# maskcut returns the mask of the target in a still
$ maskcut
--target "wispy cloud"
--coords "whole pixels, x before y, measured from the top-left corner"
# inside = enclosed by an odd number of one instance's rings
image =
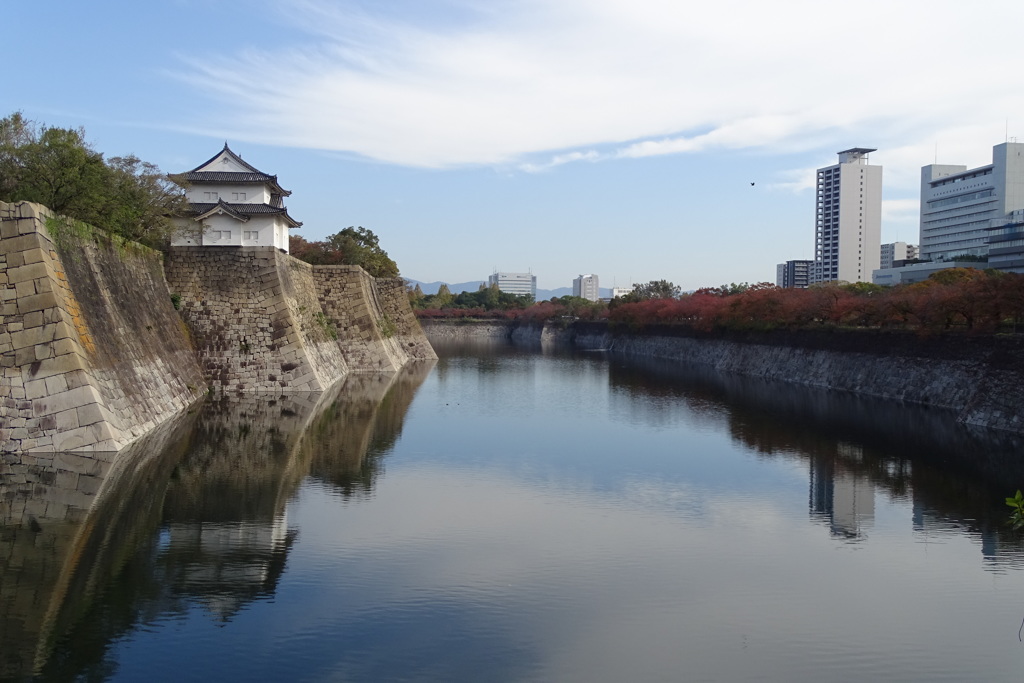
[[[778,149],[816,145],[873,145],[897,181],[909,187],[917,183],[912,170],[931,160],[935,143],[951,157],[970,151],[963,163],[985,163],[976,156],[1001,140],[1006,116],[1024,110],[1024,91],[1005,76],[1022,58],[1019,40],[993,40],[997,27],[1024,23],[1024,2],[991,2],[985,12],[964,12],[962,4],[938,0],[924,14],[916,4],[876,0],[843,4],[793,0],[777,3],[736,0],[697,5],[666,0],[423,0],[370,4],[349,0],[293,0],[273,5],[304,39],[287,44],[253,38],[244,48],[190,58],[181,76],[219,103],[207,121],[211,129],[230,125],[232,136],[288,145],[347,152],[395,164],[439,168],[478,164],[509,165],[533,172],[571,162],[751,148]],[[980,54],[995,68],[979,69],[970,55]]]

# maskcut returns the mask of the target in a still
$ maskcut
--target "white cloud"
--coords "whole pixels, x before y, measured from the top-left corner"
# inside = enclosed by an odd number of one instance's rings
[[[936,141],[942,157],[977,165],[992,144],[1002,141],[1005,117],[1024,108],[1024,92],[1006,76],[1021,59],[1020,41],[998,37],[998,26],[1016,26],[1024,20],[1024,2],[991,2],[984,12],[964,12],[962,4],[936,0],[923,13],[916,4],[873,0],[844,4],[797,1],[771,3],[737,0],[698,5],[667,0],[502,0],[387,4],[383,10],[353,1],[294,0],[279,9],[308,39],[294,45],[250,42],[247,48],[193,59],[183,77],[222,102],[209,121],[231,120],[231,137],[346,152],[396,164],[438,168],[480,164],[515,165],[531,172],[574,161],[752,148],[773,150],[862,145],[880,148],[876,160],[886,166],[887,179],[906,189],[916,186],[915,170],[932,159]],[[548,162],[528,162],[528,158],[554,154]],[[990,68],[978,69],[978,54]]]

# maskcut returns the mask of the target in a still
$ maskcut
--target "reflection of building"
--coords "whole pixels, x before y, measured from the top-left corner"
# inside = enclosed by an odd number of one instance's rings
[[[573,280],[573,296],[579,297],[593,301],[598,301],[600,297],[598,276],[594,274],[582,274]]]
[[[864,148],[852,148],[838,153],[840,163],[817,170],[815,260],[811,275],[811,282],[847,281],[852,282],[870,281],[872,271],[878,268],[880,255],[882,167],[868,164],[868,154],[876,150]]]
[[[192,170],[173,177],[185,185],[189,209],[189,218],[181,220],[181,226],[191,229],[172,239],[172,246],[271,246],[289,252],[289,229],[303,225],[289,216],[282,199],[292,193],[279,186],[276,176],[269,175],[248,164],[228,148],[226,142],[223,150],[206,162]]]
[[[488,285],[497,285],[500,291],[516,295],[527,295],[536,298],[536,276],[529,273],[496,272],[488,277]]]
[[[847,538],[860,538],[864,529],[874,521],[874,486],[871,481],[852,472],[844,471],[841,466],[843,456],[854,458],[859,457],[854,447],[840,444],[839,458],[812,458],[810,465],[810,492],[809,505],[812,516],[827,520],[832,534]]]

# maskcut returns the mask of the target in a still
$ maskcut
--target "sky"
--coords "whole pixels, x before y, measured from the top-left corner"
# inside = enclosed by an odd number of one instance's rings
[[[917,242],[920,166],[936,162],[974,167],[990,163],[992,146],[1024,134],[1024,45],[1016,31],[1024,22],[1024,2],[991,0],[968,7],[959,2],[719,0],[713,3],[647,0],[153,0],[145,2],[41,0],[8,3],[4,10],[7,63],[0,109],[52,126],[83,127],[94,148],[108,156],[134,154],[168,172],[188,171],[216,154],[225,143],[257,169],[278,176],[301,236],[316,241],[351,225],[370,228],[406,277],[426,282],[483,280],[494,271],[534,272],[542,290],[570,286],[577,274],[596,273],[603,288],[667,279],[687,290],[733,282],[774,281],[777,262],[814,257],[814,169],[836,163],[838,150],[875,147],[870,163],[883,166],[882,242]]]

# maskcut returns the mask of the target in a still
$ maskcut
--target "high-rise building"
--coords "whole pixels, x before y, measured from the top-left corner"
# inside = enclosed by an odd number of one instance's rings
[[[536,300],[536,277],[530,273],[495,272],[488,277],[488,285],[497,285],[500,291],[507,293],[518,295],[529,295]]]
[[[947,261],[961,255],[987,256],[1002,234],[1001,229],[1015,222],[1014,216],[1024,209],[1024,143],[1008,142],[993,146],[992,164],[972,169],[962,165],[947,165],[931,164],[921,168],[920,251],[921,259]]]
[[[877,150],[864,148],[852,148],[838,153],[840,163],[817,170],[815,257],[811,275],[811,282],[845,281],[850,282],[870,281],[872,272],[879,267],[881,223],[882,166],[868,164],[868,154]]]
[[[894,268],[894,262],[918,259],[918,246],[901,242],[895,242],[881,245],[880,252],[880,269]]]
[[[583,298],[592,301],[598,301],[600,297],[599,284],[599,279],[597,275],[593,274],[582,274],[573,280],[573,296]]]
[[[776,285],[785,288],[804,288],[808,287],[810,280],[810,273],[815,261],[807,260],[792,260],[777,265],[777,272]]]

